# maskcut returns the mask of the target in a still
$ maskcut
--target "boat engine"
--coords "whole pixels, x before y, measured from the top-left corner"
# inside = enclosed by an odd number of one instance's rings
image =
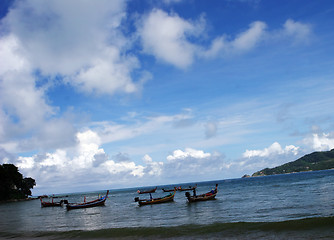
[[[185,195],[188,199],[190,197],[190,193],[188,192],[186,192]]]
[[[139,197],[135,197],[134,201],[135,199],[135,202],[137,202],[139,201]]]
[[[68,204],[68,200],[64,199],[66,200],[62,200],[61,199],[60,204]]]

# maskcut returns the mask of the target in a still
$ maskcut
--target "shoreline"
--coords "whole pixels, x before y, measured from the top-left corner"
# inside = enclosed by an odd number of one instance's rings
[[[36,197],[28,197],[30,198],[18,199],[12,199],[4,200],[0,200],[0,204],[4,203],[19,202],[28,201],[37,200],[40,198]]]
[[[189,224],[166,227],[156,226],[158,227],[138,227],[112,228],[92,230],[51,231],[29,232],[24,232],[8,233],[0,231],[0,239],[20,239],[24,240],[31,239],[121,239],[198,239],[209,238],[220,239],[223,235],[225,239],[257,239],[262,238],[271,239],[275,238],[284,239],[288,238],[309,239],[316,239],[320,237],[323,239],[333,239],[334,235],[334,231],[333,227],[334,219],[333,215],[326,217],[317,217],[274,222],[227,222],[207,224]]]
[[[244,177],[245,175],[242,177],[240,178],[248,178],[261,177],[270,176],[285,175],[292,174],[305,173],[314,172],[327,171],[334,170],[334,168],[330,168],[330,169],[312,170],[303,171],[293,172],[279,173],[275,174],[271,174],[265,175],[267,174],[258,175],[252,176],[254,175],[247,175],[250,177]]]

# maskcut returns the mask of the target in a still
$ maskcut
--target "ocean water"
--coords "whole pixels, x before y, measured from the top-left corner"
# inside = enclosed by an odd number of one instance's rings
[[[321,171],[241,179],[235,179],[206,182],[197,182],[197,194],[208,192],[218,183],[218,192],[216,200],[188,204],[184,192],[176,192],[174,202],[155,205],[140,206],[134,201],[135,197],[148,197],[137,194],[138,188],[128,189],[111,190],[105,206],[67,211],[65,207],[41,208],[39,200],[7,203],[0,204],[0,239],[69,239],[73,238],[110,239],[201,239],[205,238],[214,239],[334,239],[334,170]],[[103,190],[96,192],[70,194],[67,198],[69,202],[82,202],[85,196],[87,201],[97,198],[98,194],[103,195],[107,192]],[[159,186],[153,196],[157,197],[166,195],[160,188],[171,188],[175,185]],[[186,187],[196,183],[176,184]]]

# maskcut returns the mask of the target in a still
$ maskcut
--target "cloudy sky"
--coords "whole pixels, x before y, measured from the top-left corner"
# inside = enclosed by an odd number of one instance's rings
[[[33,191],[34,195],[72,192],[237,178],[267,167],[273,167],[296,159],[314,151],[324,151],[334,148],[334,2],[330,0],[311,1],[297,0],[268,1],[258,0],[214,0],[210,1],[188,0],[99,1],[77,0],[26,0],[14,1],[6,0],[1,2],[0,13],[0,163],[15,163],[24,176],[36,179],[37,185]]]

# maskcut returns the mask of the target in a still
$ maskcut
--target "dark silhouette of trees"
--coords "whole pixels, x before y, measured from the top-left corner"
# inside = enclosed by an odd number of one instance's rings
[[[23,178],[22,174],[18,171],[18,169],[15,165],[11,164],[5,164],[1,165],[0,163],[0,200],[21,199],[27,198],[27,197],[31,195],[31,190],[36,184],[35,180],[32,178]]]

